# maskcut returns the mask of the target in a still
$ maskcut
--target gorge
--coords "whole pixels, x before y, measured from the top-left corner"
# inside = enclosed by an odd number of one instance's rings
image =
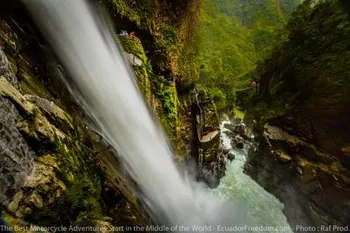
[[[293,1],[289,0],[239,1],[234,0],[146,1],[23,0],[1,2],[0,37],[1,165],[0,190],[1,230],[28,232],[47,231],[70,231],[70,226],[81,232],[146,232],[158,231],[227,232],[311,232],[346,232],[349,221],[348,118],[348,59],[350,27],[347,14],[337,1]]]

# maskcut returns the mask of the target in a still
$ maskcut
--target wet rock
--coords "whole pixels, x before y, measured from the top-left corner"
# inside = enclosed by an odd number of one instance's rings
[[[57,161],[57,157],[53,155],[47,154],[47,155],[36,157],[35,160],[45,165],[47,165],[57,169],[59,168],[58,165]]]
[[[19,88],[15,85],[16,79],[8,79],[4,76],[0,76],[0,112],[2,112],[0,119],[0,132],[2,135],[0,142],[1,155],[1,163],[0,170],[1,174],[6,180],[2,184],[0,190],[0,199],[2,204],[8,207],[7,209],[20,219],[32,213],[33,208],[40,208],[53,202],[60,196],[65,189],[65,185],[56,176],[55,170],[58,166],[55,157],[51,155],[37,157],[37,161],[34,161],[34,157],[40,155],[30,148],[42,149],[44,144],[48,141],[51,145],[50,151],[54,146],[54,141],[58,138],[64,139],[64,134],[47,120],[42,111],[54,113],[58,118],[62,116],[58,110],[52,106],[49,108],[40,108],[38,104],[39,97],[26,96],[22,94]],[[6,149],[2,149],[2,140],[7,140],[6,145]],[[39,144],[32,144],[30,139],[34,139]],[[5,71],[2,75],[9,75]],[[41,101],[43,107],[45,102]],[[3,193],[7,196],[4,198]],[[9,161],[7,157],[11,158]]]
[[[212,162],[203,166],[201,170],[201,178],[207,183],[210,188],[214,188],[218,186],[220,182],[220,170],[218,166],[219,166],[217,162]]]
[[[13,86],[17,89],[19,89],[19,86],[17,78],[14,74],[11,66],[4,52],[0,48],[0,75],[1,75],[6,78],[7,81]]]
[[[233,132],[234,132],[240,135],[244,135],[245,133],[245,126],[242,124],[238,124],[240,125],[235,125],[234,128]]]
[[[243,123],[239,122],[239,123],[232,124],[230,123],[224,124],[224,127],[230,131],[236,134],[240,135],[244,135],[245,133],[245,125]]]
[[[341,163],[346,167],[350,167],[350,147],[349,145],[345,145],[345,146],[341,148],[341,154],[340,152],[341,157],[340,158]]]
[[[235,159],[235,154],[234,154],[231,152],[226,155],[229,160],[231,161]]]
[[[225,128],[233,132],[234,130],[234,125],[230,123],[225,123],[224,125],[224,129]]]
[[[322,225],[337,224],[342,225],[350,220],[350,213],[343,210],[348,200],[350,183],[348,178],[350,175],[349,171],[343,165],[341,161],[336,161],[333,156],[329,154],[320,148],[278,127],[269,125],[265,125],[262,139],[256,150],[249,151],[247,162],[245,166],[245,171],[270,192],[280,199],[285,205],[285,212],[292,227],[300,223],[300,219],[303,219],[304,224],[318,226]]]
[[[34,152],[26,142],[17,127],[16,122],[22,119],[22,115],[20,111],[18,111],[16,103],[9,98],[9,94],[15,94],[14,99],[20,99],[21,97],[18,88],[17,78],[13,74],[11,70],[6,57],[0,48],[0,175],[0,202],[2,206],[7,206],[16,193],[23,184],[26,176],[31,174],[33,167]]]
[[[67,131],[73,129],[72,121],[73,121],[71,117],[64,111],[53,102],[43,98],[37,96],[31,95],[25,95],[26,100],[27,100],[39,107],[39,108],[43,114],[44,115],[49,119],[50,123],[55,124],[56,127],[67,128],[68,128]]]
[[[291,161],[292,159],[287,153],[283,152],[279,155],[279,157],[281,162],[286,163]]]
[[[279,150],[274,151],[270,152],[275,155],[278,159],[280,161],[283,163],[287,163],[291,161],[292,159],[293,158],[289,155],[288,154],[287,152]]]
[[[65,184],[56,176],[55,169],[58,165],[51,156],[43,156],[40,160],[45,163],[37,162],[34,163],[34,172],[29,178],[28,176],[24,186],[17,192],[13,199],[8,206],[8,210],[15,214],[15,216],[19,218],[23,218],[28,215],[31,214],[34,208],[41,208],[52,203],[60,197],[66,189]],[[43,163],[51,164],[52,165],[47,165]]]
[[[125,53],[123,53],[126,58],[131,65],[138,66],[142,66],[143,62],[140,58],[133,54],[124,52]]]
[[[226,167],[226,161],[224,156],[220,156],[219,159],[219,166],[220,178],[224,176],[225,175]]]
[[[95,224],[95,228],[99,230],[95,231],[97,233],[107,233],[115,231],[112,229],[116,229],[117,228],[113,226],[110,222],[97,220],[92,222]]]
[[[239,142],[235,144],[235,147],[239,149],[243,149],[244,147],[244,146],[243,142]]]
[[[231,146],[234,148],[243,149],[244,145],[244,141],[245,142],[243,138],[242,137],[238,135],[239,136],[234,136],[236,137],[232,139],[231,142]]]
[[[236,135],[234,132],[230,131],[224,131],[224,132],[229,138],[233,139]]]
[[[222,151],[223,155],[227,155],[230,151],[230,149],[228,149],[224,148]]]
[[[335,158],[331,155],[324,151],[322,151],[314,145],[306,142],[299,138],[289,133],[278,127],[269,125],[265,123],[263,136],[267,142],[273,146],[275,145],[278,148],[283,148],[287,151],[293,153],[297,153],[310,160],[314,162],[321,162],[326,164],[330,164],[335,161]]]
[[[24,95],[7,81],[5,78],[0,76],[0,94],[11,100],[13,108],[18,112],[16,117],[14,119],[18,118],[15,127],[25,138],[31,148],[35,149],[36,154],[41,155],[54,148],[56,139],[64,139],[66,136],[59,127],[63,128],[67,132],[72,129],[71,119],[65,112],[53,103],[50,102],[39,97],[34,97],[30,95]],[[56,122],[57,128],[55,125]]]

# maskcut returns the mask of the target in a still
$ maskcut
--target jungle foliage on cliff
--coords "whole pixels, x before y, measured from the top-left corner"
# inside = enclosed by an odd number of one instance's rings
[[[138,85],[143,94],[148,105],[160,122],[178,154],[190,154],[183,151],[186,146],[184,136],[186,127],[184,114],[187,114],[186,105],[179,100],[186,101],[191,90],[199,78],[198,47],[198,34],[199,12],[200,0],[180,1],[181,0],[171,1],[152,0],[146,1],[138,0],[134,1],[122,0],[107,0],[107,8],[111,13],[117,32],[127,31],[130,35],[119,35],[119,41],[126,52],[135,56],[142,60],[142,65],[131,64],[136,77]]]
[[[350,22],[348,16],[338,1],[324,0],[322,1],[306,1],[292,14],[289,22],[286,27],[286,33],[281,42],[276,45],[268,57],[258,65],[255,75],[260,79],[259,94],[252,98],[250,111],[254,111],[256,115],[266,119],[288,114],[292,114],[296,119],[300,129],[296,129],[297,133],[317,144],[335,152],[341,148],[345,149],[344,140],[349,139],[349,128],[348,124],[350,92],[350,84],[349,80],[350,74]]]
[[[197,56],[197,50],[196,46],[197,36],[197,31],[196,29],[199,16],[199,0],[181,1],[182,0],[168,1],[152,0],[146,1],[138,0],[134,1],[122,0],[108,0],[108,8],[112,11],[114,15],[122,18],[122,27],[131,22],[134,24],[134,30],[136,30],[136,35],[143,38],[143,44],[147,51],[153,67],[156,74],[166,76],[167,79],[176,79],[178,83],[184,86],[190,85],[198,79]]]
[[[235,102],[235,93],[238,89],[249,87],[252,79],[247,78],[245,74],[254,69],[257,61],[263,58],[270,49],[275,37],[283,28],[291,11],[301,2],[297,0],[252,0],[248,1],[232,0],[203,0],[201,10],[199,51],[200,59],[200,79],[202,84],[209,88],[209,92],[216,102],[219,109],[232,109]]]

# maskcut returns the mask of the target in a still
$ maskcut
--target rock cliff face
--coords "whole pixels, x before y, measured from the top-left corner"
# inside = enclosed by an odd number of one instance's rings
[[[207,92],[195,90],[192,94],[191,103],[191,112],[193,129],[192,152],[192,159],[197,165],[197,178],[202,181],[206,182],[211,187],[216,187],[219,183],[221,178],[225,173],[225,160],[220,150],[220,140],[219,119],[215,105],[207,96]]]
[[[177,153],[178,160],[185,162],[194,162],[198,179],[206,182],[210,187],[214,187],[219,183],[219,179],[223,176],[225,168],[220,150],[219,117],[214,102],[209,98],[204,90],[200,91],[194,90],[182,93],[181,99],[179,98],[175,80],[170,81],[161,76],[157,76],[144,50],[141,39],[137,37],[130,38],[129,36],[123,35],[118,37],[127,53],[129,53],[128,58],[134,58],[129,62],[135,72],[139,86],[145,97],[146,101],[162,124],[171,140]],[[141,61],[138,65],[134,61],[136,56]]]
[[[284,202],[285,206],[285,212],[291,224],[296,225],[311,225],[316,226],[336,224],[340,226],[348,222],[350,215],[348,202],[349,194],[349,170],[342,165],[340,161],[315,145],[285,131],[279,127],[266,124],[261,141],[256,149],[250,152],[245,171],[261,184],[269,191],[274,194]]]
[[[265,62],[258,67],[258,75],[260,79],[259,93],[252,97],[251,102],[248,108],[247,123],[254,126],[256,133],[261,137],[261,141],[256,150],[250,153],[246,171],[268,190],[274,194],[285,203],[285,211],[291,223],[295,224],[302,223],[320,226],[330,224],[346,225],[350,220],[349,198],[350,187],[349,158],[348,147],[350,140],[348,119],[350,115],[348,90],[349,68],[348,54],[349,48],[349,22],[347,16],[337,2],[331,1],[324,1],[314,2],[305,2],[293,15],[287,27],[288,37],[271,55]],[[326,14],[329,21],[323,21]]]
[[[65,71],[19,2],[1,3],[0,20],[0,171],[0,206],[4,217],[10,225],[28,226],[32,224],[42,226],[65,225],[139,225],[148,224],[152,221],[141,205],[135,193],[137,187],[124,171],[116,153],[93,129],[93,124],[66,88],[62,80]],[[115,17],[117,30],[123,29],[128,31],[117,37],[124,49],[126,57],[135,73],[138,84],[150,108],[165,128],[179,160],[189,161],[191,149],[193,119],[191,115],[191,105],[186,102],[190,95],[191,84],[196,78],[195,56],[192,46],[195,35],[193,29],[196,24],[198,1],[189,1],[185,3],[164,1],[154,1],[149,6],[143,2],[110,1],[107,7]],[[215,105],[211,102],[203,106],[206,116],[205,125],[202,129],[204,135],[219,128]],[[218,150],[218,141],[206,147],[206,150]],[[184,67],[193,59],[193,67]],[[142,20],[146,11],[147,21]]]
[[[196,43],[199,1],[192,0],[185,3],[165,2],[155,0],[143,9],[141,2],[109,1],[117,12],[122,12],[122,17],[117,19],[117,30],[123,31],[119,38],[126,52],[135,55],[142,61],[142,65],[131,64],[137,77],[139,85],[145,96],[148,104],[160,121],[171,141],[178,160],[182,162],[195,161],[199,176],[213,187],[218,184],[220,178],[223,174],[222,165],[217,165],[217,161],[220,156],[218,128],[219,124],[218,115],[215,105],[205,92],[200,93],[200,104],[195,98],[193,92],[194,83],[198,79],[196,55]],[[203,178],[202,170],[207,166],[205,174],[207,178]],[[214,175],[216,181],[209,181],[209,176]],[[198,107],[198,112],[193,108]],[[179,6],[184,7],[181,11]]]
[[[1,178],[1,190],[0,199],[2,203],[8,203],[7,195],[11,196],[11,193],[16,192],[23,182],[24,178],[30,175],[33,169],[34,151],[28,146],[16,125],[17,121],[21,120],[21,116],[12,102],[3,95],[10,95],[14,93],[18,94],[18,90],[14,87],[18,85],[17,78],[13,75],[5,54],[0,50],[1,78],[1,93],[2,95],[0,99],[1,124],[1,152],[2,164],[0,170],[2,175]]]
[[[145,224],[150,222],[149,216],[144,213],[132,191],[133,186],[128,183],[127,175],[123,173],[122,167],[115,157],[115,151],[109,149],[107,144],[93,131],[86,124],[86,118],[73,98],[69,97],[69,92],[58,77],[62,74],[62,69],[54,58],[49,56],[50,50],[33,28],[35,28],[21,7],[17,3],[0,16],[0,128],[1,136],[0,141],[1,161],[0,170],[1,174],[0,183],[0,205],[6,220],[12,226],[27,226],[33,225],[47,226],[76,224],[81,225],[98,225],[107,220],[111,224],[118,218],[118,224]],[[119,168],[118,172],[112,171],[110,167]]]

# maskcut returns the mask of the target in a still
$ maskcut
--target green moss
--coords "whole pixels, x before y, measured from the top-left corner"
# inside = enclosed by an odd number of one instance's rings
[[[161,122],[166,131],[171,138],[173,140],[177,138],[179,128],[178,115],[178,101],[176,89],[175,87],[165,87],[165,89],[162,96],[162,110],[163,110],[160,116],[161,120]]]
[[[150,104],[151,102],[151,98],[152,94],[150,76],[153,75],[152,69],[144,50],[143,46],[140,40],[136,37],[132,39],[128,37],[124,36],[119,36],[119,40],[125,52],[130,53],[136,56],[142,60],[142,65],[140,66],[133,66],[133,69],[137,78],[139,88],[140,88],[144,96],[147,103]]]
[[[35,95],[40,97],[43,98],[53,101],[54,99],[43,83],[38,80],[38,78],[33,75],[26,66],[21,63],[25,63],[23,59],[20,55],[17,59],[21,66],[18,72],[17,76],[20,82],[19,82],[21,89],[25,95],[26,94]]]
[[[161,123],[165,130],[167,134],[173,142],[176,140],[178,133],[179,128],[178,109],[179,102],[178,100],[177,91],[175,87],[169,85],[167,81],[161,76],[157,76],[152,79],[152,87],[154,88],[155,94],[157,98],[162,105],[158,107],[157,112]]]
[[[175,140],[178,133],[179,128],[178,117],[178,101],[176,88],[170,85],[164,77],[154,75],[153,70],[144,51],[144,49],[139,39],[137,38],[131,39],[124,36],[119,37],[121,43],[123,47],[126,52],[131,53],[139,57],[144,63],[140,66],[133,66],[133,69],[137,78],[139,88],[140,88],[146,100],[150,105],[151,101],[152,95],[153,92],[161,104],[161,106],[156,109],[162,125],[164,127],[167,134],[173,142]],[[169,40],[176,40],[176,33],[169,29],[169,33],[174,39],[169,38]],[[160,42],[165,44],[161,46],[170,46],[164,41]]]
[[[287,110],[288,105],[286,105],[286,100],[288,103],[288,97],[284,97],[280,99],[268,100],[263,100],[258,97],[260,96],[254,95],[250,97],[250,99],[247,104],[245,119],[248,122],[255,120],[258,122],[259,127],[262,126],[271,119],[281,116],[282,116],[286,113],[288,109]]]
[[[43,226],[64,225],[93,225],[95,220],[104,220],[105,218],[102,212],[101,195],[101,181],[102,177],[97,166],[98,160],[95,153],[84,144],[81,139],[75,138],[78,134],[82,136],[87,140],[88,132],[84,132],[79,129],[77,135],[73,136],[72,141],[61,141],[56,138],[56,150],[58,162],[57,176],[63,181],[67,187],[66,192],[57,199],[53,204],[34,211],[28,218],[32,223],[36,223]]]
[[[177,77],[178,82],[187,87],[194,81],[198,80],[199,75],[198,70],[197,54],[195,38],[197,34],[196,30],[198,16],[196,7],[199,8],[199,3],[193,0],[187,1],[166,1],[154,0],[144,1],[112,0],[108,0],[109,8],[114,15],[122,16],[125,20],[130,21],[136,24],[135,30],[147,31],[151,38],[147,38],[149,46],[148,49],[152,49],[152,67],[157,71],[157,75],[171,74],[172,76]]]
[[[158,45],[159,49],[163,50],[165,53],[169,53],[169,55],[175,56],[179,56],[180,51],[181,49],[181,45],[182,45],[179,39],[178,34],[176,30],[173,26],[164,23],[160,25],[160,31],[159,35],[155,37],[156,44]]]
[[[150,103],[152,92],[154,92],[156,96],[159,100],[161,104],[160,108],[156,109],[161,123],[171,140],[175,140],[177,136],[179,128],[178,115],[178,101],[176,87],[170,86],[165,78],[161,76],[155,76],[152,69],[151,65],[149,63],[143,47],[139,39],[136,38],[132,39],[124,36],[120,36],[119,38],[123,47],[126,52],[131,53],[137,56],[142,59],[143,63],[141,66],[134,66],[133,69],[136,75],[138,82],[140,88],[144,95],[147,102]],[[175,32],[170,29],[169,30],[167,35],[169,36],[168,41],[176,42],[177,38],[176,32]],[[165,43],[161,45],[167,47],[173,45],[168,45],[166,41],[160,41],[160,43]]]
[[[119,14],[124,17],[126,17],[137,24],[138,25],[140,25],[142,21],[141,19],[141,15],[137,11],[132,2],[130,2],[122,0],[109,0],[108,2],[111,7],[116,9],[118,13]]]
[[[199,6],[193,1],[174,1],[171,3],[157,0],[143,1],[109,0],[110,4],[116,9],[116,13],[131,21],[135,22],[139,30],[147,31],[152,38],[142,38],[147,40],[148,48],[151,49],[152,60],[148,60],[141,42],[138,38],[133,39],[123,36],[118,37],[125,51],[133,54],[139,57],[144,63],[140,66],[132,66],[136,75],[139,87],[144,95],[147,102],[152,104],[155,109],[161,123],[171,141],[176,143],[179,133],[181,122],[178,116],[178,112],[179,102],[175,83],[169,82],[170,79],[176,78],[178,84],[177,88],[190,87],[199,77],[197,57],[197,31],[196,29],[198,18],[195,11],[188,11],[189,9],[196,10]]]
[[[240,119],[244,119],[245,113],[242,111],[236,108],[234,108],[234,116],[238,117]]]
[[[132,39],[126,36],[119,36],[119,41],[120,41],[123,48],[126,52],[131,53],[135,55],[140,58],[143,62],[147,62],[147,58],[142,44],[140,40],[136,37]]]

